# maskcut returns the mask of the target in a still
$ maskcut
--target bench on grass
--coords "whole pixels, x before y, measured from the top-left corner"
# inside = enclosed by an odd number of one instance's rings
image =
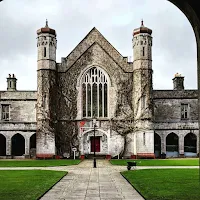
[[[136,159],[141,158],[151,158],[155,159],[155,154],[153,153],[138,153],[136,157],[138,158]]]
[[[136,166],[136,162],[135,161],[129,162],[131,161],[127,162],[127,169],[130,170],[132,166],[135,170]]]

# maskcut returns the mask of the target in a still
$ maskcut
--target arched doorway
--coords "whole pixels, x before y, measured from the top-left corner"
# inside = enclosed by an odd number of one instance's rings
[[[161,140],[160,136],[156,133],[154,133],[154,151],[156,158],[159,158],[161,155]]]
[[[15,156],[23,156],[21,155],[25,154],[25,140],[23,136],[20,134],[19,133],[15,134],[12,138],[12,155]]]
[[[0,156],[5,156],[6,154],[6,139],[4,135],[0,134]]]
[[[174,133],[171,133],[167,136],[166,141],[166,157],[178,157],[179,155],[179,146],[178,144],[179,140],[178,136]]]
[[[34,133],[30,138],[30,157],[32,158],[36,156],[36,134]]]
[[[196,135],[192,133],[188,133],[184,138],[184,155],[187,157],[196,157],[197,155],[197,139]]]
[[[88,155],[92,154],[93,156],[94,149],[95,147],[95,151],[97,155],[107,155],[108,153],[108,138],[106,134],[100,130],[96,130],[95,133],[95,139],[94,136],[94,132],[95,131],[91,130],[83,133],[83,150],[82,154],[84,155]]]

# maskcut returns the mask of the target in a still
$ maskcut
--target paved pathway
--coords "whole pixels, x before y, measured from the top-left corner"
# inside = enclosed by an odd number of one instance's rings
[[[10,167],[0,168],[0,170],[27,170],[38,169],[47,170],[68,171],[68,175],[62,179],[49,191],[40,199],[42,200],[144,200],[132,186],[121,176],[119,172],[127,170],[126,166],[118,166],[112,165],[106,160],[97,160],[97,168],[93,168],[93,160],[86,160],[77,165],[68,166],[52,167]],[[168,168],[198,168],[198,166],[154,166],[145,166],[143,167],[137,167],[137,169]]]
[[[125,167],[113,167],[108,161],[104,160],[97,160],[97,168],[93,168],[93,160],[86,160],[77,166],[73,166],[65,167],[69,173],[58,183],[48,192],[40,199],[43,200],[101,200],[144,200],[133,187],[121,176],[119,172],[121,168],[125,169]]]

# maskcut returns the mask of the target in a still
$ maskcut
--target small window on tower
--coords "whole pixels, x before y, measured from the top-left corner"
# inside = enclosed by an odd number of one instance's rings
[[[143,134],[143,145],[146,145],[146,141],[145,132]]]
[[[46,47],[44,47],[44,57],[46,57]]]
[[[145,47],[143,47],[143,56],[145,56]]]
[[[10,89],[11,87],[11,80],[9,83]]]
[[[144,94],[141,98],[141,109],[145,109],[146,107],[146,96]]]
[[[141,45],[143,45],[143,41],[141,41]]]

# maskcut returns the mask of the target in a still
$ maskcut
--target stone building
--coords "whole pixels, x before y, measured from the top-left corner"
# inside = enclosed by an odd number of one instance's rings
[[[198,127],[197,90],[184,90],[184,77],[177,73],[173,79],[174,90],[153,90],[152,81],[152,30],[144,26],[142,20],[141,26],[133,31],[133,55],[134,61],[130,62],[127,57],[123,57],[104,37],[95,27],[86,36],[71,52],[67,57],[61,58],[61,63],[56,63],[56,51],[57,47],[56,30],[49,28],[47,21],[45,26],[37,31],[37,46],[38,50],[37,69],[37,91],[18,91],[16,85],[17,80],[14,74],[7,77],[7,91],[0,91],[1,116],[0,143],[0,157],[17,157],[15,156],[46,158],[58,155],[68,158],[72,153],[72,148],[77,148],[76,155],[83,155],[88,156],[95,151],[97,155],[113,157],[119,155],[129,157],[159,157],[166,154],[167,157],[195,157],[198,153]]]

